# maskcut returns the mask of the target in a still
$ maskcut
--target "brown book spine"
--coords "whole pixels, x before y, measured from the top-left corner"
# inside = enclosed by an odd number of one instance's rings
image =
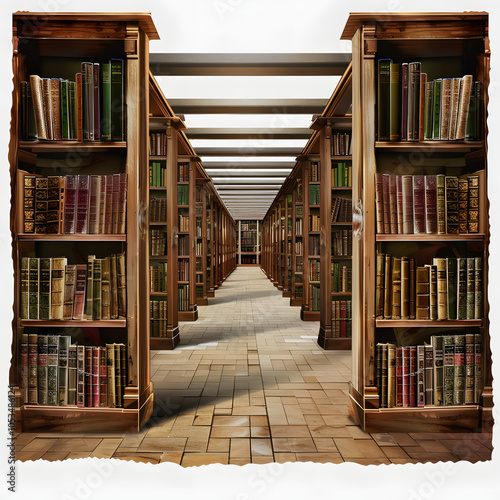
[[[396,406],[396,346],[392,344],[388,344],[388,348],[387,361],[388,365],[387,374],[387,389],[388,407],[392,408]]]
[[[106,175],[106,202],[105,213],[104,234],[113,234],[113,223],[112,225],[113,219],[113,175]]]
[[[403,354],[402,351],[402,347],[396,347],[396,362],[395,366],[396,374],[396,407],[403,407],[403,362],[402,358]]]
[[[376,260],[376,319],[383,319],[384,315],[384,284],[385,254],[379,253],[378,252]]]
[[[409,381],[410,379],[409,396],[409,407],[417,407],[417,350],[416,346],[410,346],[409,362],[410,366],[410,374]]]
[[[48,179],[45,177],[37,177],[35,180],[35,211],[34,215],[35,219],[34,232],[38,234],[47,234],[47,223],[48,201]]]
[[[85,407],[85,346],[81,345],[77,345],[77,398],[76,403],[77,407]]]
[[[398,234],[398,218],[397,195],[397,176],[390,174],[389,177],[389,197],[390,219],[390,228],[391,234]]]
[[[384,221],[384,234],[391,234],[391,220],[390,209],[389,186],[389,174],[383,174],[383,199]]]
[[[30,83],[32,99],[34,111],[35,121],[38,139],[48,139],[46,126],[45,122],[43,102],[42,91],[42,79],[37,75],[30,75]]]
[[[437,265],[426,265],[429,269],[429,278],[430,316],[430,320],[438,320],[438,303],[437,280]]]
[[[376,208],[376,226],[377,234],[384,234],[384,207],[383,184],[383,174],[379,172],[375,172],[375,186]]]
[[[100,210],[101,182],[104,177],[97,175],[90,175],[90,189],[88,209],[88,234],[99,234]]]
[[[392,267],[392,320],[401,319],[401,258],[395,257],[393,258]]]
[[[441,135],[441,140],[449,140],[450,126],[449,128],[450,120],[451,96],[451,85],[452,79],[448,78],[442,78],[441,95],[441,115],[440,113],[441,121],[440,125]]]
[[[118,293],[117,270],[117,257],[115,253],[110,256],[110,319],[118,319]]]
[[[99,394],[100,397],[99,404],[100,407],[108,407],[108,392],[107,369],[107,349],[105,346],[101,346],[98,348],[99,352],[99,383],[100,387]]]
[[[436,186],[437,220],[437,234],[446,234],[446,217],[445,178],[445,174],[436,174]]]
[[[117,272],[118,294],[118,313],[119,319],[126,319],[127,312],[126,295],[126,270],[125,253],[123,252],[118,254],[117,255]]]
[[[461,84],[461,78],[452,78],[451,89],[450,113],[449,124],[449,140],[456,140],[456,131],[459,99]]]
[[[410,315],[410,263],[407,257],[402,257],[401,260],[401,319],[409,319]]]
[[[413,233],[416,234],[425,234],[426,232],[425,200],[425,175],[415,175],[412,177],[413,185]]]
[[[99,347],[93,345],[92,350],[92,377],[91,375],[92,383],[92,407],[100,407],[100,382],[99,380],[100,370]]]
[[[447,318],[448,301],[447,294],[447,266],[445,258],[434,258],[433,263],[437,269],[437,320],[446,320]]]
[[[403,234],[413,234],[414,223],[413,220],[413,181],[411,175],[402,175],[402,194],[403,216]]]
[[[101,275],[101,320],[110,320],[110,260],[109,256],[103,259],[102,258]]]
[[[116,387],[115,378],[115,352],[113,344],[106,344],[107,358],[107,382],[108,392],[107,397],[108,407],[112,408],[116,406],[115,402],[116,398],[115,385]]]
[[[463,234],[468,232],[468,184],[467,179],[458,178],[458,206],[459,228],[459,233]]]
[[[65,177],[64,204],[63,233],[68,234],[74,234],[75,232],[76,213],[77,203],[77,175],[68,175]]]
[[[434,401],[433,379],[434,357],[434,350],[432,345],[424,345],[424,354],[425,358],[424,367],[425,391],[425,405],[433,405]]]
[[[88,230],[88,219],[90,179],[89,175],[81,174],[77,176],[77,190],[76,197],[77,201],[76,210],[76,215],[75,234],[87,234]]]
[[[459,230],[458,196],[458,178],[454,176],[445,176],[445,195],[446,203],[445,207],[446,211],[446,234],[458,234]]]
[[[384,319],[392,319],[392,284],[391,280],[392,276],[392,259],[390,254],[385,254],[385,269],[384,276],[385,280],[384,285]]]
[[[402,176],[397,174],[396,179],[396,187],[397,209],[397,215],[398,227],[397,234],[404,234],[403,225],[403,219],[404,221],[403,212],[403,199],[402,180]]]
[[[87,275],[87,268],[86,264],[80,264],[75,266],[76,275],[74,289],[74,302],[73,319],[78,320],[84,320],[85,300],[85,294]]]
[[[43,112],[43,116],[47,133],[47,139],[53,140],[54,136],[53,134],[52,111],[52,104],[51,97],[50,78],[42,78],[42,90]]]
[[[65,189],[66,177],[60,177],[59,182],[59,226],[58,233],[63,235],[64,231],[64,221],[65,199]]]
[[[56,78],[49,79],[51,98],[52,116],[52,120],[53,140],[62,140],[61,115],[61,98],[60,91],[61,83],[60,79]]]
[[[62,178],[58,176],[48,176],[47,212],[47,234],[58,234],[60,226],[60,181]]]
[[[380,397],[380,405],[383,409],[388,407],[387,389],[388,387],[388,344],[381,344],[381,351],[382,355],[381,360],[381,390],[379,395]]]
[[[75,80],[76,78],[76,123],[77,127],[76,131],[77,135],[77,141],[83,141],[83,103],[82,98],[83,100],[82,81],[82,73],[76,73]]]
[[[418,345],[417,348],[417,407],[425,407],[425,349],[424,345]]]
[[[470,333],[465,333],[465,385],[464,400],[465,404],[474,404],[474,334]]]
[[[51,319],[62,320],[64,316],[64,306],[65,284],[65,268],[67,264],[67,258],[52,258],[51,283]]]
[[[127,195],[127,173],[121,173],[120,176],[119,202],[119,210],[118,225],[117,234],[126,234],[126,217]]]
[[[425,175],[425,228],[427,234],[437,234],[437,203],[436,180],[436,175]]]
[[[409,407],[410,403],[410,346],[403,346],[402,349],[402,407]]]
[[[121,362],[120,349],[119,344],[114,343],[113,347],[115,351],[114,357],[115,355],[115,403],[116,407],[122,407],[122,387],[121,366]]]
[[[479,196],[479,175],[471,175],[467,177],[468,185],[468,203],[467,226],[467,232],[471,233],[475,233],[479,232],[479,205],[480,201]]]
[[[76,269],[76,265],[66,265],[65,273],[64,292],[63,320],[69,320],[73,319],[74,300]]]
[[[456,132],[456,139],[461,140],[465,139],[465,133],[467,118],[469,104],[472,84],[472,75],[465,75],[462,79],[460,97],[459,101],[457,121]]]
[[[430,308],[429,285],[429,269],[426,267],[422,267],[418,266],[416,270],[416,319],[429,319],[430,315],[429,306]]]
[[[104,175],[101,178],[99,198],[98,203],[99,201],[99,219],[98,234],[106,234],[106,193],[107,188],[108,176]]]
[[[36,186],[35,181],[36,177],[33,175],[21,175],[22,171],[18,171],[18,181],[19,183],[23,182],[23,229],[19,232],[30,233],[35,233],[35,194]]]

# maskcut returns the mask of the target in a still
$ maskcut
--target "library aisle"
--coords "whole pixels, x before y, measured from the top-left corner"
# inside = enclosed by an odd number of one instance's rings
[[[154,414],[140,433],[22,433],[17,438],[17,460],[60,460],[85,457],[116,458],[152,463],[173,462],[187,467],[214,463],[231,464],[306,461],[340,463],[344,461],[366,464],[393,464],[467,460],[473,462],[491,460],[491,434],[463,433],[416,433],[368,434],[355,425],[348,413],[348,386],[351,358],[351,351],[325,351],[317,345],[318,322],[302,322],[299,317],[300,307],[289,307],[289,299],[283,298],[258,267],[239,267],[230,275],[207,306],[199,306],[199,320],[194,323],[181,323],[181,343],[172,351],[151,351],[151,367],[155,393]]]

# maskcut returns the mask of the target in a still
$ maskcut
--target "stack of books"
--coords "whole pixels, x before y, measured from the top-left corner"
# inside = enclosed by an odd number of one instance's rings
[[[167,262],[161,262],[156,266],[150,266],[150,292],[167,292]]]
[[[150,132],[149,137],[150,140],[149,145],[149,156],[166,156],[166,142],[167,136],[165,132]]]
[[[333,337],[338,338],[352,338],[352,300],[332,300],[332,329]]]
[[[167,223],[167,202],[166,198],[162,197],[150,197],[149,213],[150,215],[150,222],[156,222]]]
[[[160,300],[150,300],[150,337],[166,337],[167,329],[167,300],[158,301]]]
[[[351,133],[336,133],[331,135],[331,156],[340,156],[351,155],[351,150],[352,146],[351,141]]]

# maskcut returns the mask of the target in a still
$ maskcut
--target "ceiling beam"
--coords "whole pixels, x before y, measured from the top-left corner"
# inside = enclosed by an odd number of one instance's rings
[[[232,190],[239,189],[252,189],[257,188],[261,190],[271,190],[276,191],[280,189],[282,184],[275,183],[273,184],[265,184],[257,182],[253,184],[252,183],[246,184],[243,183],[239,184],[218,184],[214,183],[215,188],[219,191],[223,190],[234,189]]]
[[[291,169],[269,169],[261,171],[257,171],[256,169],[249,169],[245,170],[241,169],[230,171],[227,169],[217,169],[205,168],[205,170],[211,178],[223,177],[227,178],[228,177],[264,177],[281,177],[286,178]]]
[[[248,187],[244,188],[241,190],[234,189],[234,186],[231,186],[231,188],[223,193],[221,193],[221,199],[223,199],[225,195],[235,195],[242,196],[247,195],[251,196],[255,195],[270,194],[272,191],[275,195],[278,191],[278,189],[268,190],[261,189],[257,190],[249,189]]]
[[[295,161],[281,161],[278,159],[275,161],[260,161],[257,159],[254,161],[232,162],[221,162],[217,161],[203,160],[203,164],[206,170],[213,169],[281,169],[291,170],[295,165]]]
[[[197,147],[196,151],[199,157],[210,156],[272,156],[295,157],[301,153],[302,149],[298,147],[282,148],[274,147],[263,148],[241,147]]]
[[[216,178],[212,178],[212,182],[216,187],[221,185],[236,184],[268,185],[272,184],[281,186],[287,176],[276,178],[262,178],[258,177],[238,178],[233,178],[229,176],[225,178],[218,177]]]
[[[185,76],[189,75],[204,76],[306,76],[331,75],[341,76],[351,61],[351,53],[203,53],[149,53],[149,64],[152,74],[156,76]]]
[[[203,99],[195,98],[193,99],[183,98],[177,99],[170,99],[169,103],[176,113],[185,115],[194,114],[272,114],[278,116],[282,114],[321,114],[329,100],[327,99],[318,99],[310,98],[296,99],[292,98],[288,99],[245,99],[229,98],[225,99],[207,98]]]
[[[269,128],[263,127],[261,128],[195,128],[187,129],[185,133],[189,139],[277,139],[309,139],[313,132],[310,128]]]

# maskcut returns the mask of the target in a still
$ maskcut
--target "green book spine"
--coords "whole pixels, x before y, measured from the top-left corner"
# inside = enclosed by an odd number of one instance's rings
[[[156,187],[157,187],[157,177],[156,162],[152,162],[151,164],[152,176],[152,181],[151,186]]]
[[[434,400],[433,404],[437,406],[443,405],[443,369],[444,371],[443,362],[443,336],[432,336],[431,341],[434,351],[434,363],[433,381],[434,389],[433,400]]]
[[[400,64],[396,63],[390,63],[390,89],[389,93],[390,109],[390,122],[389,131],[390,141],[396,141],[400,140],[401,106],[400,68]]]
[[[440,140],[440,134],[441,112],[441,93],[442,79],[438,79],[434,81],[434,87],[433,110],[433,128],[432,139],[436,140]]]
[[[29,319],[29,277],[30,273],[29,264],[30,259],[27,257],[21,257],[21,269],[20,273],[21,285],[21,319]]]
[[[68,80],[61,80],[61,85],[60,89],[61,95],[61,133],[62,139],[70,139],[69,130],[68,107]]]
[[[455,374],[454,372],[455,350],[455,339],[454,335],[445,335],[443,338],[443,361],[444,365],[443,390],[444,405],[453,405],[454,395],[454,378]]]
[[[111,63],[103,63],[101,66],[101,141],[111,141],[111,126],[112,122],[111,101]]]
[[[383,59],[378,61],[378,92],[377,99],[378,103],[377,128],[377,135],[378,141],[386,141],[390,140],[390,69],[391,59]]]
[[[111,59],[110,63],[111,69],[111,136],[113,141],[124,141],[124,97],[123,60],[119,59]]]
[[[68,81],[68,105],[69,127],[69,139],[73,140],[77,140],[77,113],[76,106],[77,108],[76,93],[76,82]]]
[[[453,400],[453,404],[458,405],[463,405],[465,401],[465,335],[455,335],[455,343],[454,366],[454,381]]]
[[[30,258],[29,263],[29,319],[38,319],[39,307],[39,258]]]
[[[457,320],[463,320],[467,319],[467,258],[457,258],[457,270],[458,274],[457,289]]]
[[[448,312],[447,319],[452,320],[457,319],[457,260],[453,258],[447,258],[447,292]]]
[[[51,270],[52,258],[40,258],[39,283],[39,310],[38,317],[42,320],[47,320],[51,318]]]
[[[48,340],[47,374],[47,404],[57,406],[59,401],[58,382],[58,369],[59,347],[59,336],[55,335],[48,335]]]

